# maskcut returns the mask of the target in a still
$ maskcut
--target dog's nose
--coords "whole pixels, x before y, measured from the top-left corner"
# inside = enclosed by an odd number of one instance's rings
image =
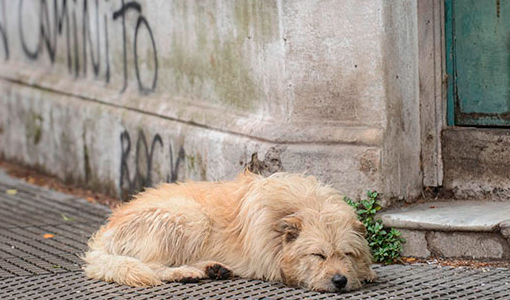
[[[336,287],[340,290],[344,288],[347,284],[347,278],[344,276],[337,274],[336,276],[335,274],[331,280],[335,287]]]

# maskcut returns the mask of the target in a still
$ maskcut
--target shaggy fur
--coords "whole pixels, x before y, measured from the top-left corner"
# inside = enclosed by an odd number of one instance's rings
[[[86,262],[84,269],[88,277],[133,286],[143,286],[158,285],[165,281],[196,281],[203,278],[224,279],[233,275],[241,277],[283,282],[288,285],[297,286],[319,291],[348,291],[361,287],[363,281],[372,281],[376,275],[370,267],[371,258],[364,234],[364,227],[356,218],[353,209],[344,202],[340,194],[331,187],[320,184],[314,177],[284,173],[278,173],[266,178],[247,172],[230,182],[189,182],[181,184],[164,184],[155,189],[150,189],[140,194],[132,201],[114,210],[108,222],[91,237],[88,244],[90,248],[83,258]]]

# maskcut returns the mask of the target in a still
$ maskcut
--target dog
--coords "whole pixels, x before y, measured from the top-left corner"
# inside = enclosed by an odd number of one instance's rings
[[[230,182],[189,182],[177,184],[163,184],[154,189],[149,189],[135,196],[133,200],[115,209],[107,222],[88,241],[89,250],[83,255],[85,272],[88,277],[135,287],[159,285],[166,281],[195,282],[201,279],[226,279],[234,276],[280,282],[287,285],[323,292],[336,292],[349,291],[360,288],[363,282],[375,280],[376,275],[370,266],[372,261],[363,224],[357,220],[354,210],[344,202],[339,192],[331,187],[320,183],[314,176],[285,173],[276,173],[266,178],[246,171]]]

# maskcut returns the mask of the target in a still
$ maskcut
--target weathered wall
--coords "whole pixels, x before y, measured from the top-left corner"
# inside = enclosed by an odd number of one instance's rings
[[[508,160],[510,153],[510,132],[504,128],[483,128],[461,127],[451,127],[443,131],[443,153],[445,160],[444,189],[449,192],[454,199],[464,199],[508,201],[510,193],[510,166]]]
[[[419,151],[419,121],[416,86],[416,1],[314,1],[185,1],[85,1],[0,1],[0,115],[0,154],[7,158],[38,166],[67,180],[78,181],[93,187],[126,195],[154,182],[193,179],[215,180],[231,178],[249,164],[262,166],[268,170],[307,171],[331,183],[353,198],[370,189],[380,190],[387,198],[414,196],[420,188]]]

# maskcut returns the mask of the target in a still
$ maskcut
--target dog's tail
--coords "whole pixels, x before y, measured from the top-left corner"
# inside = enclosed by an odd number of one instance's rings
[[[86,252],[82,259],[87,263],[83,268],[87,276],[91,278],[98,279],[109,282],[116,282],[120,284],[137,287],[146,286],[152,286],[162,284],[155,271],[149,266],[136,258],[127,256],[108,254],[101,250],[93,250]]]

